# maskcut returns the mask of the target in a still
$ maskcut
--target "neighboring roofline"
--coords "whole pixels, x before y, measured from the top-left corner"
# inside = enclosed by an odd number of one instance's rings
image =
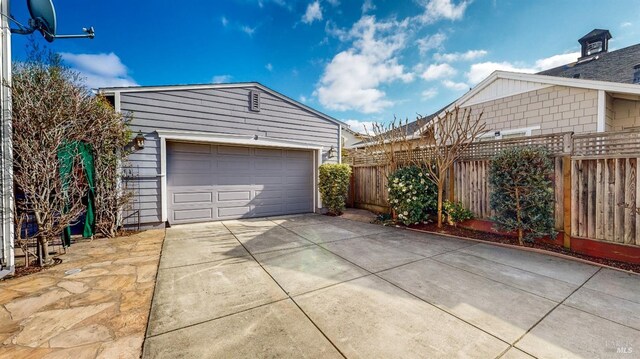
[[[524,81],[537,82],[552,85],[607,91],[608,92],[622,93],[627,94],[640,95],[640,86],[637,84],[633,84],[593,80],[571,78],[546,75],[519,73],[496,70],[474,88],[463,95],[445,110],[451,109],[457,105],[461,106],[469,99],[499,78]]]
[[[239,82],[237,83],[207,84],[175,85],[145,86],[119,87],[108,87],[96,89],[99,94],[131,93],[140,92],[172,91],[187,90],[220,89],[242,88],[251,87],[256,87],[284,101],[301,108],[325,119],[341,126],[348,126],[347,124],[330,116],[318,111],[295,100],[263,85],[258,82]]]

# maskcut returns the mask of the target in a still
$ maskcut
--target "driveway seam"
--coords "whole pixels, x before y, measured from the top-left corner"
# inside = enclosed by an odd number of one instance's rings
[[[559,281],[576,286],[581,286],[593,277],[592,275],[582,284],[578,284],[569,282],[565,280],[551,277],[550,276],[534,272],[505,263],[499,262],[495,260],[490,259],[474,254],[466,252],[461,252],[467,255],[469,255],[495,263],[506,266],[512,268],[518,269],[523,271]],[[599,270],[605,268],[585,263],[581,263],[598,269],[594,274],[599,272]],[[547,254],[537,253],[531,253],[534,254],[539,254],[543,255],[548,256]],[[556,257],[554,257],[558,259],[565,260],[567,259]],[[477,245],[481,245],[485,243],[477,243]],[[464,247],[459,249],[465,249],[469,247]],[[579,261],[574,263],[580,263]],[[510,249],[512,248],[507,248]]]
[[[509,345],[530,355],[532,355],[520,348],[516,348],[516,344],[521,340],[528,334],[538,325],[553,312],[561,305],[571,296],[577,292],[580,289],[592,278],[603,269],[601,267],[594,273],[577,288],[561,301],[550,310],[540,319],[532,326],[522,335],[511,344]]]
[[[343,358],[347,358],[344,354],[337,346],[319,327],[307,314],[300,306],[295,300],[275,279],[264,267],[236,236],[232,233],[240,245],[248,252],[253,259],[262,269],[273,281],[280,289],[284,292],[288,299],[290,299],[309,321],[323,336],[336,350]],[[231,230],[224,223],[223,224],[227,230]]]
[[[147,315],[147,319],[141,353],[141,358],[145,358],[146,342],[149,337],[149,333],[151,322],[151,317],[152,311],[154,307],[156,297],[158,290],[158,278],[160,271],[160,265],[162,261],[167,231],[165,227],[163,240],[160,249],[156,272],[154,279],[154,287]]]
[[[146,339],[156,337],[188,328],[200,325],[206,323],[214,321],[220,319],[243,313],[248,311],[266,306],[287,300],[291,298],[283,298],[271,302],[265,303],[252,307],[240,310],[236,312],[230,313],[213,318],[194,323],[186,325],[182,327],[172,329],[159,333],[147,336]]]
[[[439,260],[435,256],[429,258],[439,263],[455,269],[460,270],[479,277],[492,281],[523,292],[533,295],[542,299],[548,300],[555,303],[558,303],[558,301],[524,289],[514,286],[511,284],[500,281],[471,271],[463,268],[458,267],[449,263],[444,262]],[[547,278],[554,279],[549,277]]]
[[[594,316],[607,321],[610,322],[626,327],[635,331],[636,331],[640,332],[640,329],[632,327],[626,324],[618,322],[609,318],[606,318],[594,313],[581,309],[569,304],[563,303],[562,305],[590,315]]]
[[[458,316],[443,309],[423,299],[403,288],[383,278],[376,273],[383,272],[372,272],[361,266],[343,257],[336,253],[329,250],[330,249],[323,248],[324,249],[339,257],[355,266],[364,270],[374,276],[384,281],[406,293],[422,302],[426,303],[431,306],[461,321],[502,342],[508,345],[512,345],[510,343],[491,333],[463,319]],[[427,259],[429,259],[427,257],[414,261],[413,263]],[[406,263],[393,268],[404,266],[411,263]],[[394,268],[384,269],[383,271],[390,270]],[[343,283],[338,283],[334,285],[342,284]],[[322,247],[318,244],[317,245],[322,248]]]
[[[247,255],[237,256],[231,256],[227,258],[222,258],[195,263],[180,265],[168,267],[159,267],[158,270],[167,270],[187,267],[213,263],[232,259],[238,259],[251,256],[248,253]]]

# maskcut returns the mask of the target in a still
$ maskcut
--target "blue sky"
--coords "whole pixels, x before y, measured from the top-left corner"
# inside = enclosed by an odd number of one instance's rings
[[[122,0],[100,1],[55,0],[59,34],[78,33],[83,26],[93,25],[96,31],[95,40],[56,40],[49,48],[61,53],[68,64],[84,74],[90,87],[257,81],[288,96],[350,124],[355,130],[372,121],[385,122],[395,117],[413,120],[417,114],[429,114],[456,99],[496,69],[533,72],[574,61],[580,48],[576,40],[594,28],[604,28],[612,31],[611,50],[640,43],[640,1],[550,0],[481,0],[469,1],[447,0],[196,0],[177,1],[159,0]],[[26,36],[16,36],[12,38],[14,60],[24,59]],[[25,23],[28,18],[25,1],[12,0],[12,15]]]

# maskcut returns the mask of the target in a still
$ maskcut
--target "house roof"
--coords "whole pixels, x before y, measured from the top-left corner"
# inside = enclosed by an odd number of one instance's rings
[[[612,37],[611,32],[610,34],[609,30],[603,29],[594,29],[588,33],[578,40],[581,44],[582,43],[587,40],[605,35],[607,39],[611,39]]]
[[[550,76],[574,78],[592,80],[622,83],[633,83],[633,67],[640,63],[640,44],[636,44],[628,47],[617,50],[599,54],[590,61],[580,62],[575,62],[540,72],[537,74]]]
[[[241,88],[254,87],[259,89],[295,106],[299,107],[329,121],[337,124],[344,128],[349,126],[347,124],[330,116],[318,111],[274,90],[267,87],[258,82],[241,82],[237,83],[203,84],[175,85],[145,86],[117,87],[108,87],[96,89],[98,93],[103,94],[128,93],[135,92],[177,91],[182,90],[222,89],[235,88]]]

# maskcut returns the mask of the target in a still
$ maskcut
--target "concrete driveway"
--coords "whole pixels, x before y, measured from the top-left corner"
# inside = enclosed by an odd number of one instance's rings
[[[178,226],[167,230],[144,349],[144,358],[284,357],[415,358],[575,358],[640,358],[640,276],[625,273],[540,254],[317,215],[303,215]]]

